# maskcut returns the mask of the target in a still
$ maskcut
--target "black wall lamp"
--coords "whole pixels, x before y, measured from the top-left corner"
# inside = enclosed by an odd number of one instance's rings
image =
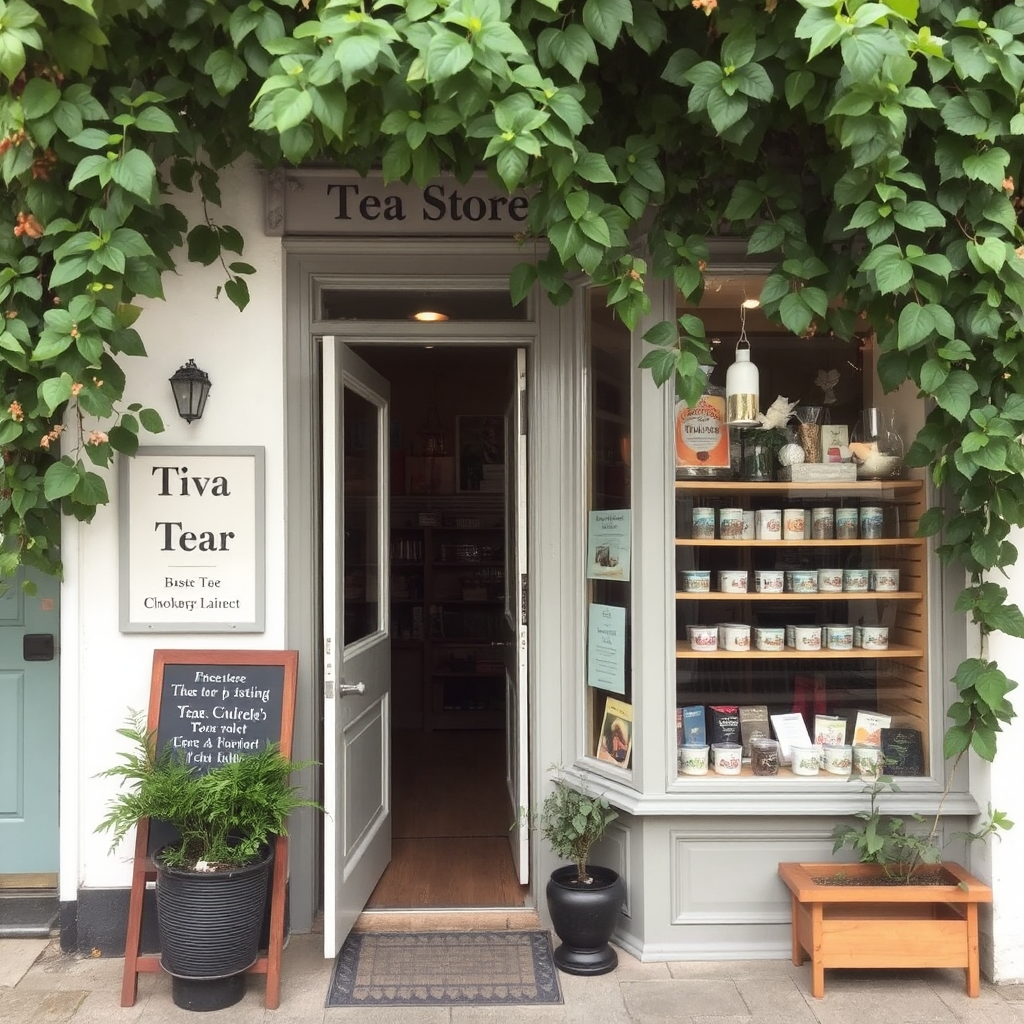
[[[169,379],[179,415],[189,423],[202,417],[211,385],[208,374],[197,366],[193,359],[189,359],[187,363],[180,367]]]

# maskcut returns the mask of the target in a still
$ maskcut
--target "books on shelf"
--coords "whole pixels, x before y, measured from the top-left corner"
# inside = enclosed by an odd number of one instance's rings
[[[787,713],[770,715],[773,730],[780,746],[780,763],[787,764],[791,763],[792,758],[791,753],[793,746],[812,746],[803,716],[799,713]]]
[[[609,697],[606,701],[598,742],[596,757],[600,760],[610,762],[624,768],[629,768],[632,741],[633,713],[632,705],[618,699]]]
[[[750,758],[750,744],[753,739],[770,737],[770,730],[767,705],[746,705],[739,708],[740,731],[742,746],[742,758]]]
[[[856,715],[853,738],[853,745],[881,746],[881,729],[891,727],[891,716],[875,712],[859,710]]]
[[[919,776],[924,774],[924,764],[922,734],[919,730],[908,728],[880,728],[880,741],[884,774],[891,776]]]
[[[814,743],[823,746],[843,746],[846,742],[847,723],[845,718],[833,715],[817,714],[814,719]]]
[[[677,745],[706,745],[707,741],[705,710],[704,705],[695,705],[677,708]]]
[[[739,709],[736,705],[714,705],[707,708],[709,721],[708,730],[711,744],[741,744]]]

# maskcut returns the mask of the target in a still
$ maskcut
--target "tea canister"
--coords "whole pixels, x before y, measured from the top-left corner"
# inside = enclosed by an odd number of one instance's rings
[[[869,590],[881,592],[894,592],[899,590],[899,570],[894,568],[876,568],[869,570]]]
[[[692,593],[706,593],[710,591],[710,570],[682,570],[682,576],[683,592]]]
[[[816,570],[793,570],[791,580],[791,590],[795,593],[818,593],[818,574]]]
[[[851,650],[853,646],[853,626],[844,624],[826,624],[823,628],[825,644],[826,649],[833,650]]]
[[[782,536],[782,509],[762,509],[756,511],[755,524],[755,532],[757,540],[779,540]]]
[[[839,775],[850,775],[852,771],[852,745],[843,745],[841,746],[824,746],[823,751],[823,766],[828,773]]]
[[[805,514],[803,508],[788,508],[783,510],[783,539],[790,540],[803,539],[805,531]]]
[[[835,535],[837,539],[846,540],[858,539],[859,509],[850,507],[840,507],[835,510]]]
[[[882,765],[881,751],[879,746],[864,744],[866,745],[854,745],[852,749],[853,771],[862,776],[875,777],[880,773]]]
[[[718,590],[724,593],[746,593],[748,589],[748,572],[745,570],[720,570],[718,573]]]
[[[754,632],[754,642],[756,650],[765,651],[781,652],[785,645],[785,630],[781,627],[755,627]]]
[[[721,623],[718,627],[718,641],[721,648],[727,651],[750,651],[750,626],[745,624],[731,623]]]
[[[817,573],[817,588],[819,592],[842,592],[843,588],[843,575],[842,570],[836,569],[819,569]]]
[[[868,590],[869,578],[868,570],[861,568],[843,569],[843,590],[847,592],[862,592]]]
[[[691,647],[695,651],[718,651],[718,628],[714,626],[707,627],[703,626],[689,626],[688,630]]]
[[[742,746],[738,744],[713,744],[711,750],[713,770],[718,774],[733,775],[740,775],[742,763]]]
[[[816,539],[833,539],[835,527],[834,522],[834,512],[831,506],[826,507],[813,507],[811,513],[811,538]]]
[[[792,625],[792,647],[799,651],[820,651],[822,644],[822,631],[821,626]]]
[[[862,633],[862,647],[866,650],[874,650],[879,651],[888,649],[889,643],[888,635],[889,631],[887,626],[864,626]]]
[[[736,540],[741,539],[743,530],[743,510],[739,508],[721,508],[718,513],[719,529],[719,538]]]
[[[692,511],[692,538],[697,539],[713,539],[715,535],[715,510],[710,507],[694,507]]]
[[[873,506],[861,506],[859,514],[859,531],[861,539],[881,539],[883,535],[883,508]]]
[[[709,747],[705,745],[683,745],[678,748],[678,768],[684,775],[707,775],[709,763]]]
[[[784,572],[781,570],[755,570],[755,591],[759,593],[782,593],[784,590]]]
[[[817,775],[821,764],[822,748],[815,745],[809,746],[793,746],[790,751],[791,757],[791,762],[790,766],[793,773],[797,775],[808,776]]]

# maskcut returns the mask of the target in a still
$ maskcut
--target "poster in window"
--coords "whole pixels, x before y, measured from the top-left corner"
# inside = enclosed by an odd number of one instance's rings
[[[587,577],[591,579],[610,579],[626,582],[630,581],[630,539],[631,509],[591,511],[589,515],[588,539]]]
[[[600,731],[596,756],[600,760],[610,762],[624,768],[630,767],[633,720],[633,710],[631,704],[609,697],[606,701],[604,714]]]

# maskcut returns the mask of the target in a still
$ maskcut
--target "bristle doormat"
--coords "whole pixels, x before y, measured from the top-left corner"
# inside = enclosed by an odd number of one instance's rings
[[[350,933],[337,956],[326,1003],[327,1007],[354,1006],[426,1006],[561,1004],[562,999],[548,933],[541,931],[483,932]]]

